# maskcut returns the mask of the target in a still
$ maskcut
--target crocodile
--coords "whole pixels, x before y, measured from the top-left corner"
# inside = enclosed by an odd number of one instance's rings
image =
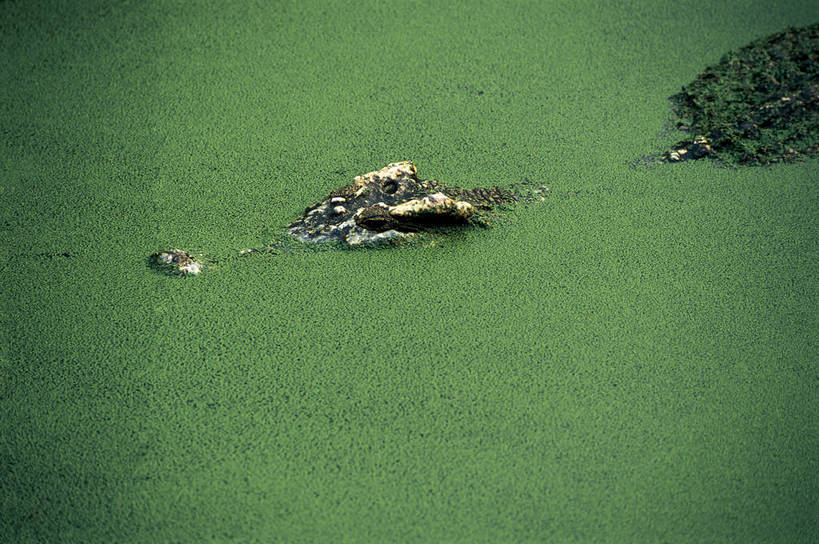
[[[497,187],[465,189],[418,177],[416,165],[409,161],[390,163],[381,169],[355,177],[352,184],[334,190],[326,198],[307,207],[300,218],[288,225],[287,232],[304,242],[317,242],[338,241],[349,245],[374,244],[405,238],[416,232],[435,227],[467,224],[477,212],[491,210],[494,206],[518,200],[518,196],[507,190]]]

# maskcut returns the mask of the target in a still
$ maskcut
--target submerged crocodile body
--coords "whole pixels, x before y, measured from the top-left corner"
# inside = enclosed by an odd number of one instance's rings
[[[485,224],[495,206],[520,200],[543,199],[549,188],[530,189],[527,183],[519,184],[515,192],[497,187],[466,189],[419,178],[416,167],[410,160],[390,164],[379,170],[355,177],[352,184],[334,190],[325,199],[307,207],[303,215],[287,227],[285,236],[301,247],[296,240],[310,244],[325,242],[338,242],[348,246],[375,245],[407,238],[420,231],[441,227],[473,224]],[[169,249],[155,253],[148,259],[152,267],[166,274],[184,276],[196,275],[218,261],[177,249]],[[276,253],[298,249],[281,240],[261,247],[240,250],[239,256],[264,253]],[[525,195],[516,192],[522,188],[531,194]]]

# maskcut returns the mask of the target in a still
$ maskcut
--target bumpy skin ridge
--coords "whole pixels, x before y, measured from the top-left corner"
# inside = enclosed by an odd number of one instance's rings
[[[363,243],[376,243],[405,237],[416,231],[435,226],[465,223],[477,208],[488,209],[497,204],[517,200],[511,192],[496,187],[467,190],[443,185],[433,180],[419,179],[415,165],[410,160],[390,164],[381,169],[355,177],[352,184],[334,190],[323,200],[308,207],[302,217],[288,226],[288,233],[305,242],[339,241],[352,245]]]

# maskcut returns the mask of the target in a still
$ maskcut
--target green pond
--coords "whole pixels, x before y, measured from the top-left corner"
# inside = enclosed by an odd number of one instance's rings
[[[0,1],[0,542],[817,542],[819,533],[819,168],[817,159],[760,168],[723,168],[710,161],[634,166],[635,161],[680,139],[668,131],[669,97],[728,52],[769,34],[819,21],[819,3],[739,1],[692,2],[172,1],[40,2]],[[381,249],[296,251],[238,257],[237,252],[274,238],[309,205],[361,174],[400,160],[414,160],[422,177],[465,187],[532,183],[550,187],[545,201],[518,204],[494,227],[461,230],[427,244]],[[174,247],[203,252],[219,262],[195,277],[166,277],[146,266],[152,252]]]

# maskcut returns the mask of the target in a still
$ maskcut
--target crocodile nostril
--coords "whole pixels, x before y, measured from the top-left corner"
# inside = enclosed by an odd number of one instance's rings
[[[387,180],[382,186],[382,191],[388,194],[392,194],[396,192],[398,188],[398,183],[393,180]]]

